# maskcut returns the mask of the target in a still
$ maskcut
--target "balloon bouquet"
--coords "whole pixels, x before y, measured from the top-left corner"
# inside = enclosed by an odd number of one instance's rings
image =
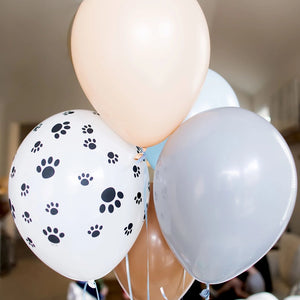
[[[152,295],[157,299],[177,299],[188,289],[194,278],[206,284],[219,283],[235,277],[259,260],[275,243],[287,225],[293,210],[297,189],[296,169],[290,150],[278,131],[269,123],[252,112],[239,108],[239,103],[230,85],[217,73],[208,69],[210,47],[208,30],[204,15],[196,0],[127,0],[84,0],[79,8],[73,24],[71,44],[74,68],[82,88],[97,112],[82,110],[70,110],[50,117],[33,129],[20,146],[11,167],[9,190],[11,211],[20,234],[34,253],[52,269],[73,280],[92,281],[102,277],[114,269],[120,283],[134,299],[145,299]],[[154,201],[149,200],[149,177],[145,156],[154,169]],[[140,159],[141,146],[147,149]],[[132,276],[132,292],[129,272],[130,268]]]

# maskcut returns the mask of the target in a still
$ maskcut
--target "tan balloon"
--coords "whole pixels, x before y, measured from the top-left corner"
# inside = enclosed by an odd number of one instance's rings
[[[83,0],[74,19],[71,36],[71,50],[74,68],[79,81],[87,97],[106,123],[124,139],[130,143],[145,147],[154,145],[163,140],[176,129],[188,113],[199,93],[208,69],[210,53],[210,44],[207,24],[203,12],[196,0]]]
[[[193,277],[186,272],[176,258],[168,246],[161,232],[155,211],[151,185],[151,192],[148,213],[148,239],[145,223],[135,243],[128,254],[131,286],[134,300],[147,300],[147,249],[148,247],[149,275],[149,285],[150,299],[160,300],[164,299],[160,290],[162,288],[168,300],[178,300],[188,289],[194,281]],[[121,286],[128,292],[128,283],[125,258],[114,270],[116,276]]]

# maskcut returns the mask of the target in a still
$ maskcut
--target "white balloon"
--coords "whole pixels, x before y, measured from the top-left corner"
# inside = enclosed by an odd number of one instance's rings
[[[198,280],[210,284],[223,282],[232,278],[246,270],[263,256],[273,245],[280,236],[288,223],[294,207],[297,190],[297,177],[294,161],[286,142],[274,127],[258,115],[240,108],[230,107],[210,110],[197,115],[182,124],[169,138],[160,156],[155,170],[154,183],[154,197],[156,210],[161,229],[170,247],[188,272]]]
[[[108,127],[95,112],[83,110],[74,110],[52,116],[33,129],[20,146],[13,162],[9,182],[9,194],[11,209],[18,230],[29,247],[40,259],[57,272],[72,279],[86,281],[102,277],[112,270],[123,258],[136,240],[142,226],[144,217],[144,203],[148,197],[148,171],[145,162],[133,160],[137,153],[137,148],[125,142]]]
[[[204,83],[201,89],[198,97],[196,101],[190,111],[185,120],[189,119],[200,112],[220,107],[240,107],[239,102],[236,95],[234,91],[227,81],[219,74],[213,70],[209,69],[206,76]]]

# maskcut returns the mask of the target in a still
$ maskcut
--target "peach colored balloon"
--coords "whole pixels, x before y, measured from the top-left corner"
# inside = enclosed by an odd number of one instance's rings
[[[163,287],[164,292],[169,300],[177,300],[185,293],[194,281],[193,277],[186,272],[184,277],[184,270],[182,266],[178,261],[168,246],[161,232],[154,208],[153,197],[151,191],[148,213],[148,240],[145,223],[135,243],[128,254],[132,292],[134,300],[147,300],[147,249],[148,247],[149,269],[149,285],[150,299],[159,300],[164,299],[159,288]],[[128,284],[125,258],[114,270],[116,276],[122,288],[128,292]]]
[[[163,140],[176,129],[188,113],[199,93],[208,69],[210,53],[210,45],[208,28],[203,12],[196,0],[83,0],[74,19],[71,36],[71,49],[74,68],[79,81],[87,97],[106,123],[124,139],[128,142],[137,145],[147,147],[158,143]]]

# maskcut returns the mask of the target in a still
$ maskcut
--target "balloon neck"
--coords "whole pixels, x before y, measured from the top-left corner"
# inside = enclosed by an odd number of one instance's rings
[[[83,293],[83,299],[85,300],[86,290],[88,285],[91,288],[96,289],[97,300],[100,300],[100,297],[96,282],[94,280],[90,280],[90,281],[85,282]]]
[[[137,147],[138,151],[137,155],[134,158],[134,160],[138,160],[136,161],[141,162],[143,160],[145,160],[146,156],[145,151],[146,153],[146,148]]]
[[[208,300],[209,300],[210,296],[210,293],[209,284],[206,284],[206,288],[201,291],[200,296],[205,299]]]
[[[96,287],[96,282],[93,280],[91,280],[87,282],[89,286],[90,287],[95,289]]]

